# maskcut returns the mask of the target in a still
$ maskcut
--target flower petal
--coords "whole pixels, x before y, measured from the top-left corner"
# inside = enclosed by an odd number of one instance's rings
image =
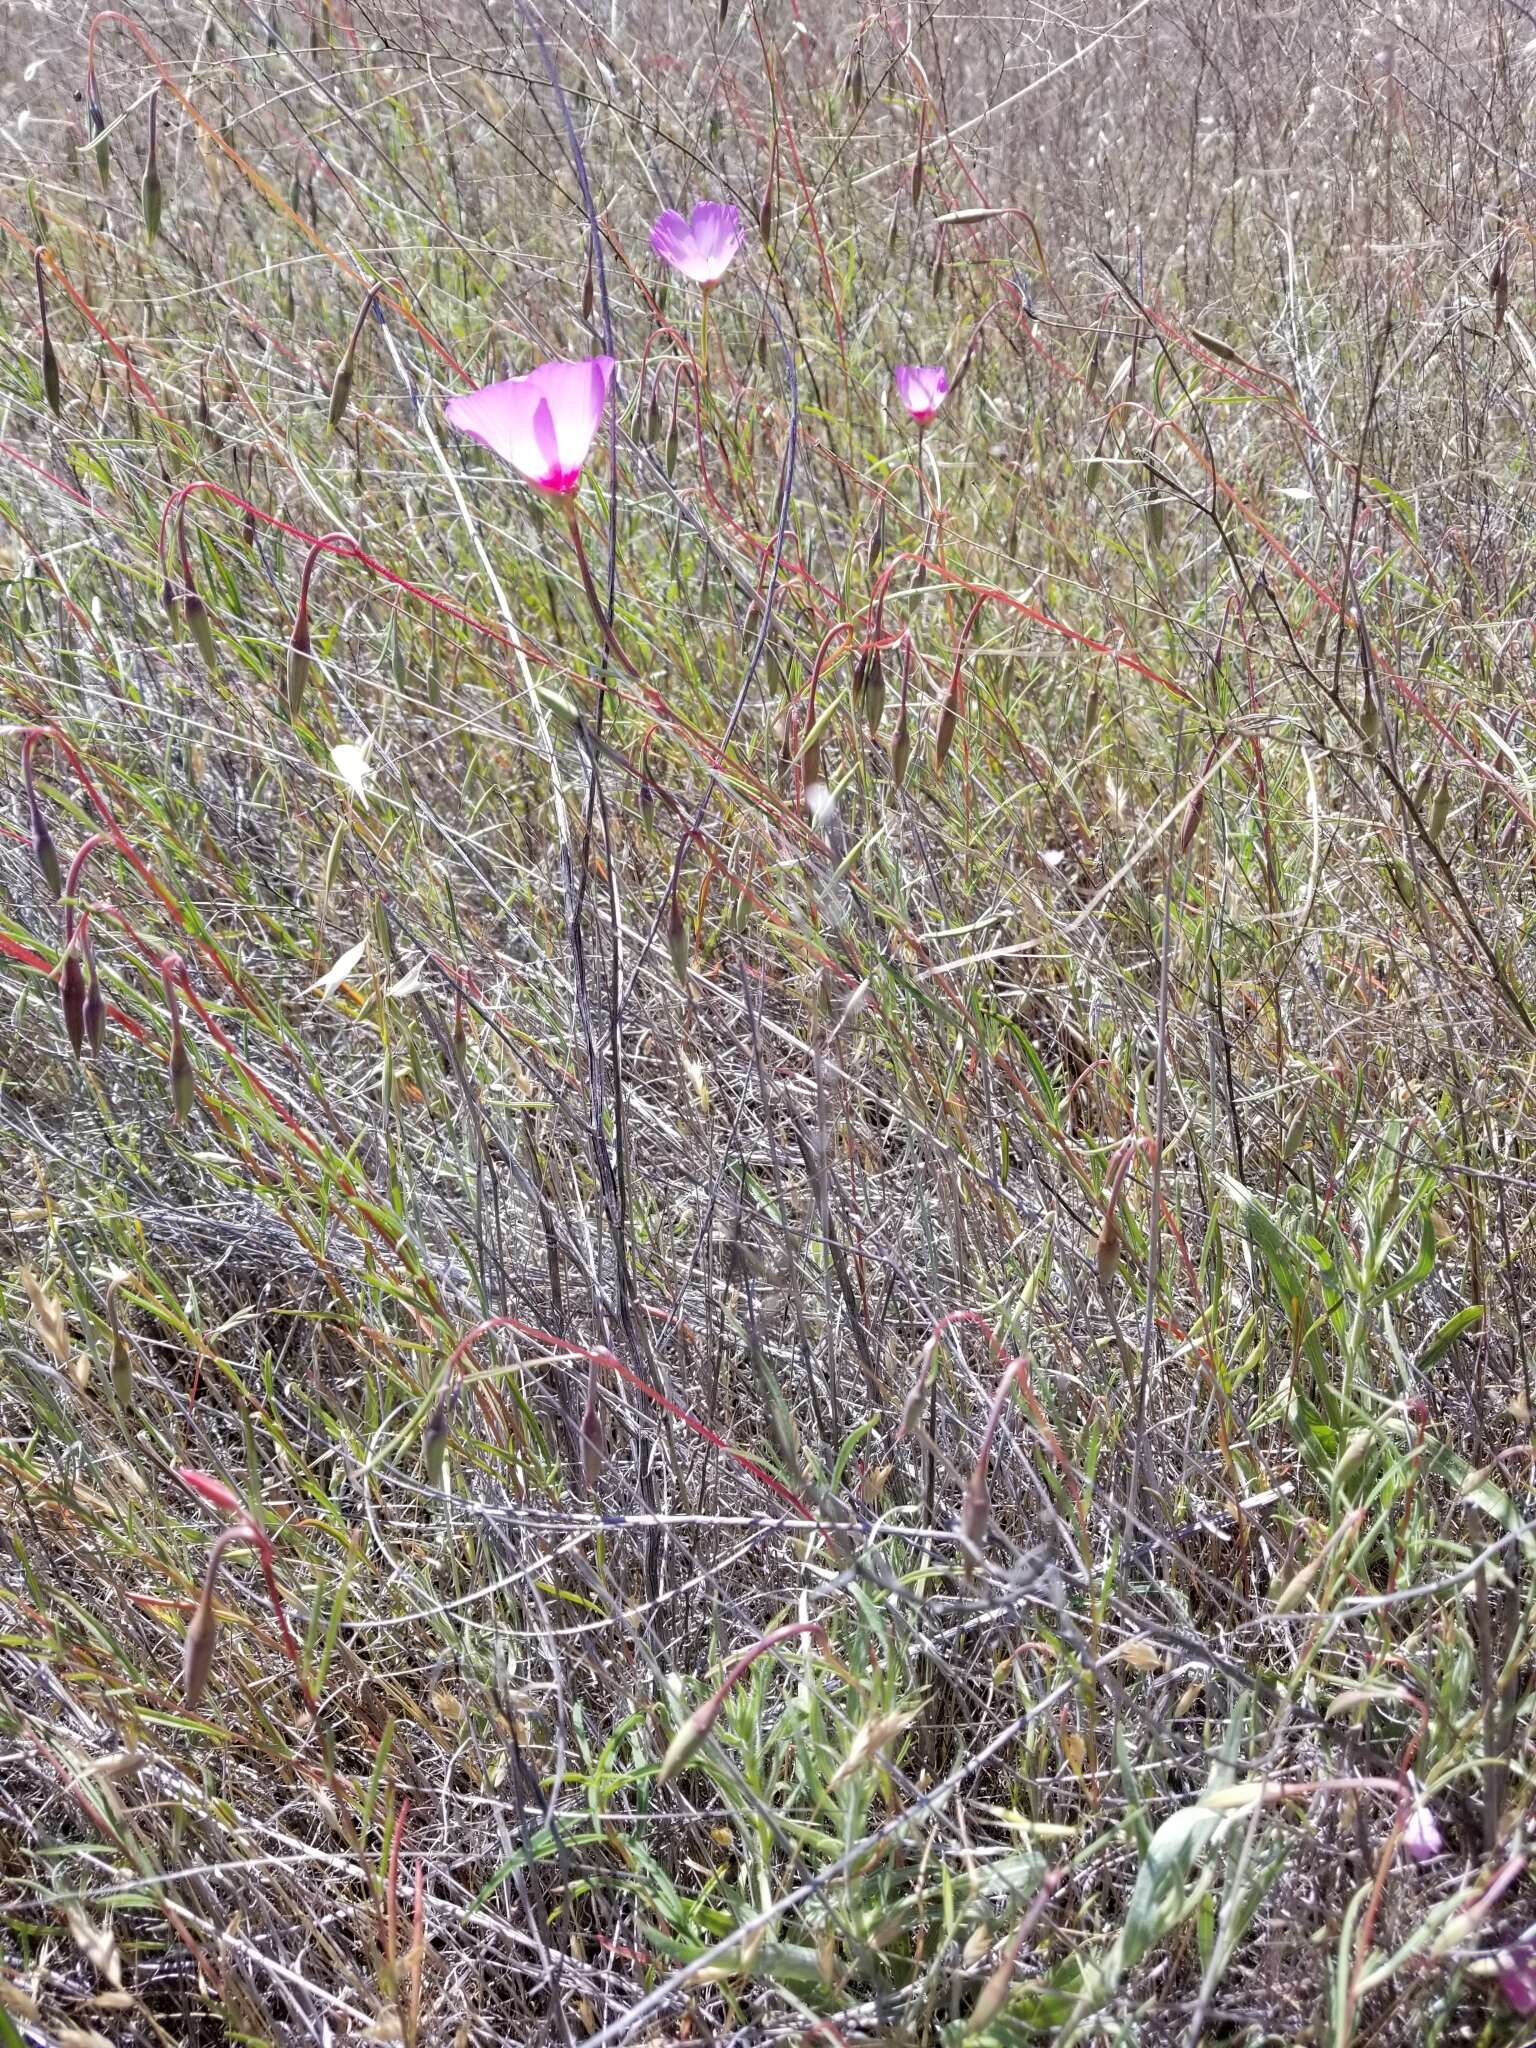
[[[680,213],[668,208],[659,215],[652,227],[650,239],[652,250],[670,264],[679,265],[688,243],[689,224]]]
[[[448,399],[445,410],[451,424],[480,441],[541,489],[563,495],[576,489],[580,471],[599,426],[616,364],[614,358],[602,356],[578,361],[556,361],[543,364],[526,375]]]

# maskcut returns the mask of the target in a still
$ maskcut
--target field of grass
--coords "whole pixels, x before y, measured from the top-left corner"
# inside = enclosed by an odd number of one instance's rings
[[[1237,0],[854,6],[851,0],[156,1],[118,14],[15,6],[0,25],[0,714],[7,794],[0,808],[0,2044],[900,2044],[1506,2043],[1536,2040],[1531,1236],[1536,1180],[1535,282],[1529,177],[1536,15],[1513,0],[1257,9]],[[569,521],[443,412],[455,392],[600,353],[619,367]],[[655,215],[705,198],[738,206],[746,242],[708,297],[651,253]],[[921,430],[892,383],[896,364],[946,365],[951,390]]]

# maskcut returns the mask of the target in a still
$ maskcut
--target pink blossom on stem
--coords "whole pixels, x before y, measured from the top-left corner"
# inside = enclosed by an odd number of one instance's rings
[[[650,239],[653,250],[681,274],[708,291],[723,275],[743,244],[745,233],[738,208],[730,203],[702,202],[696,205],[688,218],[673,210],[663,211],[652,227]]]
[[[1529,1930],[1527,1935],[1499,1951],[1496,1958],[1500,1988],[1508,2004],[1518,2013],[1525,2016],[1536,2014],[1536,1940]]]
[[[925,366],[897,364],[893,373],[899,396],[916,423],[924,426],[933,419],[949,389],[949,379],[942,365]]]
[[[555,497],[569,497],[578,489],[582,468],[601,423],[616,365],[613,357],[602,356],[578,361],[555,360],[539,366],[530,373],[449,398],[444,408],[451,425],[473,437],[516,469],[537,489]]]
[[[1444,1841],[1432,1810],[1426,1802],[1418,1799],[1413,1806],[1404,1827],[1402,1841],[1405,1852],[1413,1861],[1423,1863],[1443,1853]]]

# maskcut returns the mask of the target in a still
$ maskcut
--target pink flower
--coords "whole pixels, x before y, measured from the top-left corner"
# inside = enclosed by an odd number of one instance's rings
[[[1529,1935],[1498,1951],[1496,1959],[1501,1990],[1508,2003],[1521,2015],[1536,2014],[1536,1944]]]
[[[701,202],[694,207],[690,219],[671,209],[663,212],[652,227],[650,239],[653,250],[675,269],[707,291],[721,278],[743,244],[744,232],[738,208],[732,204]]]
[[[1414,1804],[1404,1828],[1402,1843],[1407,1854],[1414,1862],[1425,1862],[1442,1853],[1444,1845],[1442,1836],[1432,1811],[1428,1804],[1420,1800]]]
[[[536,488],[553,496],[570,496],[579,485],[582,466],[600,425],[616,365],[613,357],[599,356],[588,360],[547,362],[525,375],[448,398],[444,410],[451,424],[470,435],[515,468]]]
[[[894,367],[894,379],[901,398],[916,424],[925,425],[932,420],[949,389],[947,374],[943,366],[920,366],[900,364]]]

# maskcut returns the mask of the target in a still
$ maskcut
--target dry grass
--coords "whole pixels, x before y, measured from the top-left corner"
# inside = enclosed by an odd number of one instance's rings
[[[1528,1249],[1536,1065],[1529,503],[1536,336],[1526,165],[1536,19],[1507,3],[1257,11],[1225,0],[875,15],[800,0],[643,0],[607,11],[500,4],[185,9],[162,4],[90,27],[107,183],[96,166],[83,17],[17,11],[5,22],[0,492],[9,808],[0,819],[0,1138],[11,1254],[0,1300],[2,2048],[19,2041],[534,2043],[1520,2042],[1498,1957],[1528,1924],[1532,1583]],[[448,391],[612,342],[620,407],[581,492],[584,543],[633,678],[606,651],[562,525],[440,415]],[[708,195],[766,214],[708,311],[648,253],[656,208]],[[956,389],[921,441],[891,402],[894,361],[947,361]],[[101,1055],[72,1057],[63,1014],[86,934],[106,1007]],[[283,669],[310,543],[332,534],[309,585],[315,673],[289,716]],[[36,855],[23,767],[63,866],[94,837],[61,910]],[[335,430],[330,392],[370,282],[384,281]],[[1417,1787],[1443,1838],[1428,1861],[1405,1853]],[[157,87],[158,234],[142,195]]]

